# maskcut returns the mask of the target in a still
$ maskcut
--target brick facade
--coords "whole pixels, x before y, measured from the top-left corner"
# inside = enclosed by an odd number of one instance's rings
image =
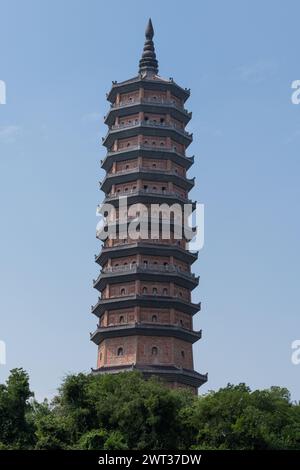
[[[99,317],[97,329],[91,337],[98,347],[97,368],[95,373],[106,373],[137,368],[147,377],[154,374],[166,380],[169,387],[186,387],[195,391],[207,378],[194,370],[192,344],[201,337],[201,333],[193,330],[193,314],[199,310],[199,306],[193,303],[191,294],[199,280],[192,274],[191,265],[195,258],[185,253],[187,241],[184,237],[177,239],[172,224],[168,238],[164,239],[161,233],[156,237],[140,235],[134,240],[128,234],[125,238],[105,239],[103,247],[106,253],[101,264],[101,272],[94,285],[100,294],[99,301],[91,310]],[[168,220],[169,208],[174,204],[181,208],[183,203],[188,203],[188,193],[194,183],[187,177],[187,170],[193,162],[186,156],[186,150],[193,137],[184,129],[191,116],[183,106],[190,92],[178,86],[172,79],[166,80],[159,76],[152,38],[153,30],[151,20],[146,31],[147,53],[143,54],[138,77],[121,83],[114,82],[108,98],[112,105],[106,118],[109,128],[102,144],[108,149],[105,161],[106,176],[101,185],[107,202],[113,201],[115,210],[110,213],[107,219],[108,224],[121,224],[130,218],[142,219],[157,203],[166,205],[163,210],[154,209],[164,223]],[[119,196],[127,196],[127,209],[119,209]],[[176,214],[172,223],[181,225],[184,221]],[[135,213],[130,212],[131,205],[135,207]]]

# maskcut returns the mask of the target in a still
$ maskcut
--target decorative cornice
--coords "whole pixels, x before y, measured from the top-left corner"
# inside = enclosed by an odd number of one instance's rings
[[[112,297],[105,299],[99,298],[99,299],[96,305],[91,307],[91,312],[99,317],[107,310],[115,310],[137,306],[145,307],[174,308],[177,310],[182,311],[188,314],[193,315],[201,310],[201,303],[196,304],[186,301],[179,297],[174,297],[158,295],[151,295],[133,294],[131,295],[116,297]]]
[[[112,338],[119,337],[139,335],[146,336],[161,336],[174,337],[188,342],[192,344],[202,338],[202,331],[196,331],[181,327],[180,325],[140,322],[133,323],[110,325],[102,327],[98,327],[96,331],[90,335],[90,340],[97,344],[108,338]]]

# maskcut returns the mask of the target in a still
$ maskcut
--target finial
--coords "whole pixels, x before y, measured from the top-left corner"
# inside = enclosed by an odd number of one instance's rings
[[[156,58],[155,50],[153,41],[154,31],[152,23],[151,18],[149,18],[145,33],[146,40],[145,40],[143,52],[139,64],[139,73],[150,71],[154,72],[156,75],[158,72],[158,62]]]
[[[154,33],[154,31],[151,18],[149,18],[145,33],[145,37],[148,39],[153,39]]]

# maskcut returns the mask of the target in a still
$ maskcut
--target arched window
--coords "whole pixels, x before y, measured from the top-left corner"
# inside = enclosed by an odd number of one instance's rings
[[[131,146],[130,145],[130,142],[127,142],[127,147]]]
[[[180,321],[180,326],[183,327],[183,322],[181,318]]]
[[[182,358],[186,357],[185,356],[185,353],[182,349],[181,354]]]
[[[122,288],[120,292],[122,294],[120,295],[125,295],[125,288]]]
[[[152,291],[153,295],[157,295],[157,289],[155,286]]]
[[[143,287],[142,293],[145,294],[147,294],[147,287]]]
[[[157,322],[157,315],[153,314],[155,315],[152,315],[152,322]]]
[[[117,356],[123,356],[123,348],[121,347],[119,347],[117,351]]]
[[[169,289],[165,288],[163,290],[163,295],[167,295],[168,294],[168,290]]]
[[[157,356],[158,352],[158,348],[155,346],[153,347],[152,348],[152,354],[153,356]]]
[[[119,323],[124,323],[124,317],[122,314],[119,319]]]

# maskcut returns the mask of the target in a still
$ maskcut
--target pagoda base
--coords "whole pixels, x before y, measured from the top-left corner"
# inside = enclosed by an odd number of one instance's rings
[[[141,372],[146,380],[152,376],[157,376],[164,380],[169,385],[172,387],[184,387],[193,389],[194,392],[197,393],[197,389],[207,381],[207,374],[201,374],[193,370],[181,368],[174,365],[128,364],[130,365],[107,366],[96,369],[92,369],[92,373],[97,374],[105,374],[109,373],[112,374],[121,372],[125,372],[137,370]]]

